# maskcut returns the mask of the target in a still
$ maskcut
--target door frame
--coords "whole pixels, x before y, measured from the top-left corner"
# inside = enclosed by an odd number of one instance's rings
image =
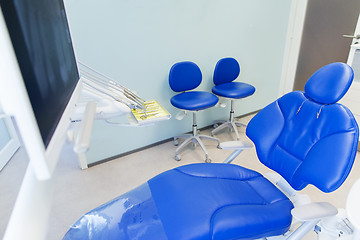
[[[349,55],[347,60],[347,64],[352,65],[353,60],[353,56],[355,52],[358,47],[355,47],[355,42],[360,42],[360,39],[355,39],[355,37],[352,41],[350,48]],[[360,34],[360,14],[359,14],[357,23],[354,33],[354,35],[356,35]]]
[[[308,0],[292,0],[290,11],[287,34],[285,44],[281,76],[279,90],[279,97],[289,92],[293,91],[294,81],[295,83],[295,77],[300,50],[301,43],[306,14]]]
[[[356,44],[354,43],[356,42],[360,42],[360,39],[356,39],[354,38],[350,46],[350,49],[348,57],[347,62],[350,66],[352,66],[356,50],[360,49],[359,48],[360,43]],[[358,82],[353,81],[353,82],[349,89],[347,94],[345,95],[343,99],[347,99],[346,98],[349,94],[355,94],[350,92],[354,91],[356,93],[360,92],[360,83]],[[355,28],[354,35],[356,35],[360,34],[360,12],[359,15],[356,27]],[[358,126],[359,124],[359,119],[358,114],[355,113],[355,119],[357,120]],[[360,151],[360,142],[359,140],[357,150]]]

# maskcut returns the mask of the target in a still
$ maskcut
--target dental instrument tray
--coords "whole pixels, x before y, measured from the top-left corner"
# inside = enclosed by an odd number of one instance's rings
[[[139,108],[132,109],[132,113],[138,124],[146,124],[150,123],[164,120],[168,120],[171,118],[171,114],[155,100],[144,101],[145,109],[137,109]]]

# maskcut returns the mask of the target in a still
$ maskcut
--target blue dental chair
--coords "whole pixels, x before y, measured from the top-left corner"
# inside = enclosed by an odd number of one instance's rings
[[[236,239],[246,240],[255,239],[264,239],[271,236],[283,235],[289,230],[292,220],[292,213],[296,209],[288,197],[266,178],[255,171],[231,164],[217,164],[199,163],[179,167],[160,174],[141,186],[87,213],[76,222],[65,235],[64,239],[131,239],[156,240],[167,239],[171,240]],[[336,103],[346,92],[350,86],[353,78],[353,70],[345,63],[332,63],[318,70],[306,83],[305,92],[297,91],[286,94],[260,111],[248,124],[246,133],[255,145],[258,157],[261,162],[281,175],[293,189],[300,190],[311,184],[324,192],[331,192],[340,187],[347,177],[352,167],[355,158],[359,135],[358,127],[352,113],[343,105]],[[290,235],[289,239],[301,239],[301,235]]]
[[[222,124],[218,126],[210,133],[213,135],[225,128],[233,129],[235,133],[238,141],[240,139],[237,127],[240,126],[246,127],[246,125],[239,122],[234,119],[234,101],[237,99],[241,99],[252,95],[255,91],[255,87],[249,84],[241,82],[234,82],[238,77],[240,73],[240,68],[239,64],[236,59],[229,57],[218,60],[217,64],[216,64],[213,77],[213,81],[215,85],[212,89],[212,92],[218,96],[231,99],[230,110],[230,117],[228,121],[216,121],[215,127],[218,123]]]
[[[172,90],[179,93],[172,97],[170,101],[173,106],[180,109],[193,112],[193,118],[192,133],[174,137],[174,145],[178,145],[178,139],[186,139],[175,151],[175,160],[179,161],[181,158],[179,151],[192,142],[193,145],[199,144],[205,154],[205,162],[211,162],[208,152],[201,139],[205,139],[215,141],[217,142],[219,147],[220,142],[217,138],[198,134],[196,118],[196,112],[202,110],[215,106],[218,101],[218,97],[211,93],[203,91],[190,91],[199,86],[202,80],[202,74],[199,67],[194,63],[189,61],[185,61],[174,64],[171,69],[169,75],[169,84]]]

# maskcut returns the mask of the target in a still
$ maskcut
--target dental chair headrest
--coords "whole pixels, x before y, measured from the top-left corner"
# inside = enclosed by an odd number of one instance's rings
[[[354,74],[352,69],[349,65],[340,62],[336,62],[327,65],[321,68],[312,75],[307,82],[305,86],[305,92],[308,97],[317,102],[324,104],[330,104],[335,103],[341,99],[345,94],[349,88],[353,80]]]

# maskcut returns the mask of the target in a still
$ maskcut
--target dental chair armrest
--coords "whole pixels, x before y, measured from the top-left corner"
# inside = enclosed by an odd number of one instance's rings
[[[294,218],[302,222],[320,220],[324,218],[333,216],[337,215],[338,211],[336,207],[335,207],[331,204],[327,202],[317,202],[315,203],[311,203],[307,204],[297,207],[293,208],[291,212]]]
[[[243,150],[252,148],[253,146],[251,143],[238,141],[227,141],[229,142],[224,142],[219,145],[219,148],[222,149],[227,149],[234,150],[224,161],[223,163],[231,163]]]

